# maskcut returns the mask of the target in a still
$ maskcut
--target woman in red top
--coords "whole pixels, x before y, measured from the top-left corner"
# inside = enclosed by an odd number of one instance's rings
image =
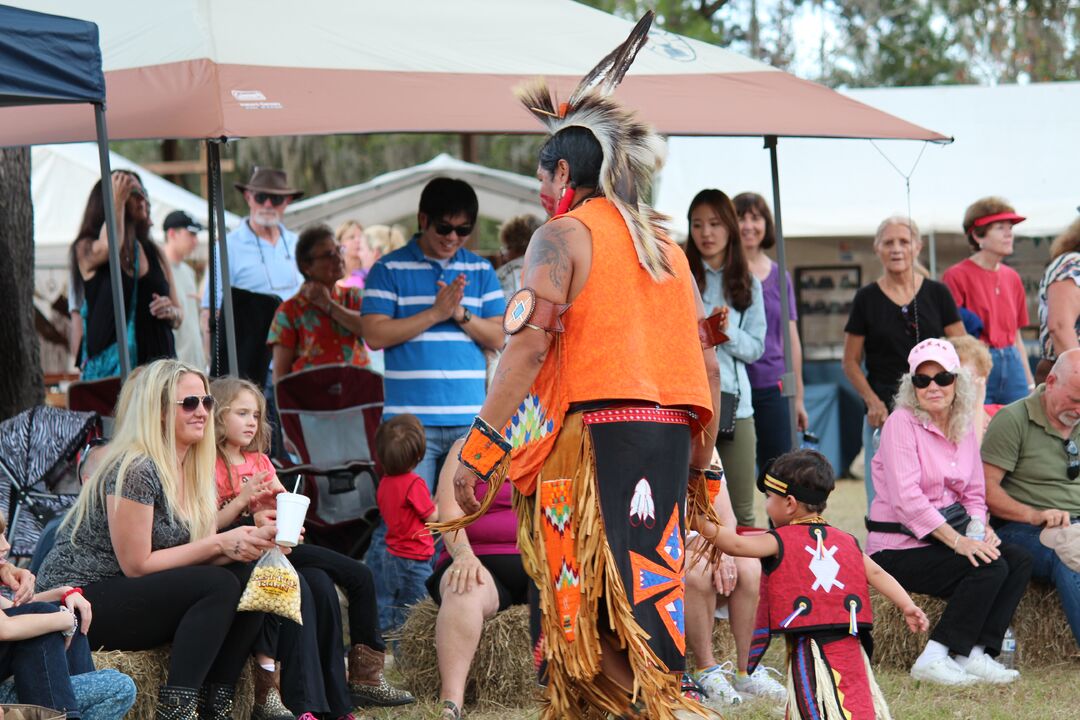
[[[958,307],[978,317],[982,324],[982,331],[978,336],[990,349],[993,365],[987,384],[986,404],[1007,404],[1024,397],[1035,387],[1020,330],[1029,323],[1024,287],[1020,276],[1014,269],[1003,264],[1003,260],[1014,253],[1013,226],[1025,220],[1003,198],[987,197],[976,201],[965,210],[963,228],[973,252],[972,256],[948,269],[941,279],[952,293]]]
[[[342,363],[365,367],[370,363],[360,332],[360,312],[363,291],[355,287],[340,287],[336,283],[343,278],[345,267],[342,250],[330,228],[325,225],[317,225],[302,231],[296,246],[297,266],[306,281],[295,296],[283,302],[277,310],[266,342],[273,347],[273,379],[276,384],[287,373],[319,365]]]

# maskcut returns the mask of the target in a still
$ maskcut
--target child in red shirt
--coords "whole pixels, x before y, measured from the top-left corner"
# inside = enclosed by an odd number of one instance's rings
[[[425,583],[432,571],[431,560],[434,554],[434,542],[424,523],[437,520],[437,511],[426,482],[413,471],[425,454],[426,442],[423,425],[415,415],[403,414],[389,419],[378,428],[375,440],[376,453],[385,473],[379,482],[376,499],[382,518],[386,525],[386,541],[387,555],[383,560],[384,570],[376,576],[376,589],[380,612],[380,625],[383,632],[396,629],[403,623],[409,607],[425,597],[427,592]]]

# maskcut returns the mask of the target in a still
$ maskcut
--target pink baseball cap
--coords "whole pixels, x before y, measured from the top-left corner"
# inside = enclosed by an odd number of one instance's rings
[[[919,366],[926,362],[935,362],[942,366],[946,371],[952,372],[959,368],[961,363],[955,349],[951,343],[945,340],[934,338],[930,338],[919,343],[911,350],[908,356],[909,372],[914,374]]]

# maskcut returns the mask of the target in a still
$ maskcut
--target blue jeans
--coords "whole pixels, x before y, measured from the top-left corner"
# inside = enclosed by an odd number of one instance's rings
[[[60,632],[50,632],[36,637],[15,641],[0,642],[0,679],[14,675],[16,691],[22,702],[67,712],[69,717],[80,717],[79,709],[72,686],[69,658]],[[18,607],[9,608],[3,611],[9,618],[20,615],[59,612],[59,607],[55,603],[34,602]],[[70,659],[76,669],[83,669],[89,656],[89,647],[85,640],[85,636],[80,633],[80,648]]]
[[[1024,365],[1027,361],[1014,344],[1006,347],[989,349],[993,365],[986,384],[987,389],[985,403],[990,404],[1007,404],[1028,396],[1028,383]]]
[[[425,426],[426,448],[424,455],[414,472],[425,480],[433,496],[437,487],[438,477],[447,456],[453,443],[464,436],[469,432],[470,426]]]
[[[380,625],[382,632],[389,632],[397,629],[404,623],[409,607],[428,596],[426,582],[432,573],[430,561],[402,558],[386,552],[382,562],[382,574],[376,577],[376,585]]]
[[[1016,522],[1011,522],[997,529],[997,533],[1003,542],[1016,544],[1025,548],[1031,554],[1033,562],[1032,578],[1052,583],[1058,593],[1062,607],[1075,639],[1080,646],[1080,574],[1072,570],[1062,562],[1055,551],[1043,545],[1038,538],[1042,527]]]
[[[783,396],[778,386],[769,386],[762,388],[752,388],[753,417],[756,431],[756,464],[758,477],[770,461],[791,450],[790,421],[790,411],[788,398]]]

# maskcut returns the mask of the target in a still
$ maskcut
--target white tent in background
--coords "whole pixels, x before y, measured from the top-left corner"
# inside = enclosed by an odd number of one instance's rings
[[[1056,235],[1076,217],[1080,194],[1075,168],[1080,152],[1080,81],[1023,85],[868,89],[844,91],[850,98],[927,127],[947,127],[957,140],[949,146],[891,141],[828,143],[799,139],[785,139],[779,161],[784,237],[872,237],[880,220],[891,214],[908,212],[905,182],[889,160],[907,175],[915,167],[911,180],[911,213],[924,233],[960,235],[963,210],[976,198],[993,194],[1007,198],[1028,221],[1015,227],[1018,235],[1033,237]],[[676,218],[675,227],[685,236],[685,213],[693,196],[702,188],[717,187],[732,195],[742,191],[756,191],[772,202],[769,166],[761,161],[760,139],[711,138],[671,138],[667,163],[660,176],[656,208]]]
[[[345,220],[355,219],[363,225],[386,224],[415,216],[420,194],[424,186],[433,178],[443,176],[464,180],[474,188],[478,197],[480,215],[503,222],[515,216],[526,213],[544,216],[538,201],[539,182],[534,178],[489,168],[456,159],[446,154],[441,154],[426,163],[380,175],[364,183],[332,191],[291,204],[286,212],[286,222],[290,227],[298,228],[317,222],[325,223],[335,228]]]
[[[90,190],[100,177],[97,146],[90,143],[34,146],[31,151],[31,188],[34,211],[34,235],[36,263],[39,267],[67,266],[67,249],[79,229]],[[150,236],[157,240],[163,240],[161,226],[165,217],[174,210],[183,210],[205,226],[207,222],[207,200],[149,171],[119,154],[112,152],[110,158],[112,170],[130,170],[140,175],[150,197],[153,228]],[[239,223],[240,217],[226,212],[226,224],[231,227]]]

